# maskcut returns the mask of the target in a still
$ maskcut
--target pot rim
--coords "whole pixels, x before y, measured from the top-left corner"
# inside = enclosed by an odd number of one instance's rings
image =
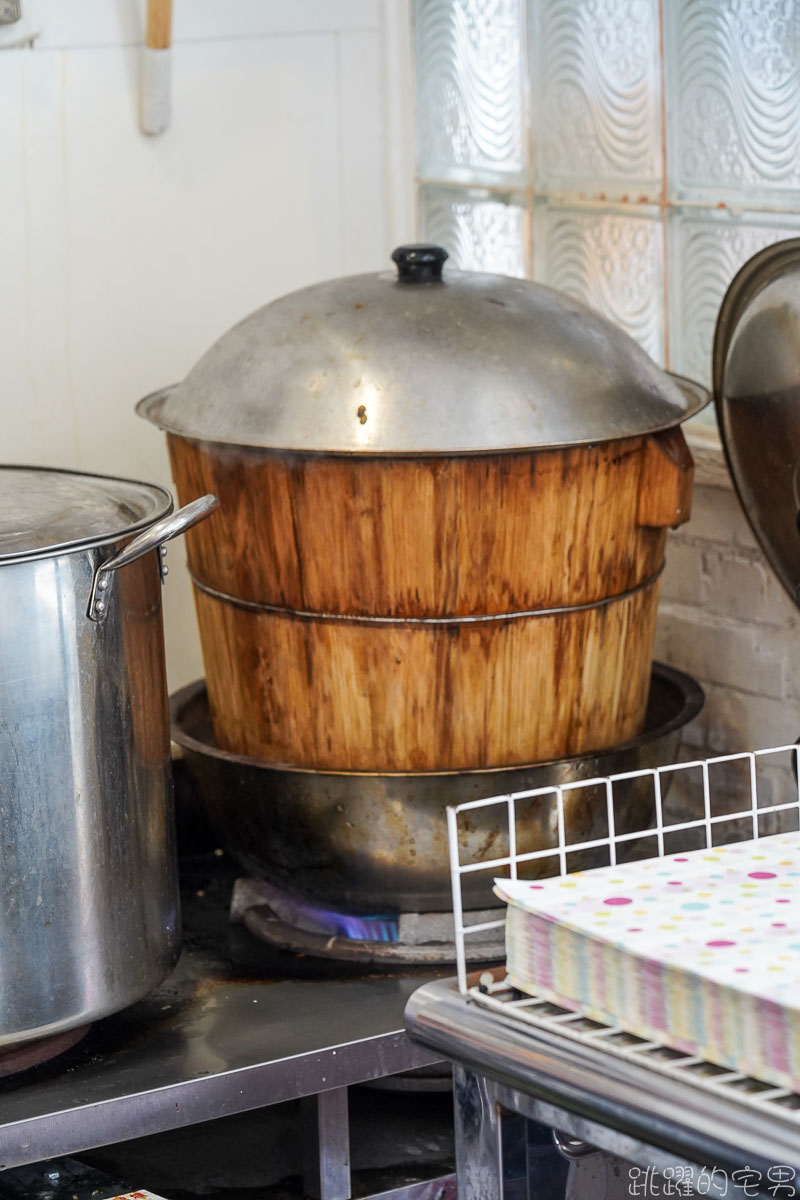
[[[75,538],[19,553],[0,553],[0,567],[53,558],[120,542],[150,527],[174,510],[174,501],[169,491],[160,485],[129,478],[92,472],[35,465],[0,463],[0,473],[15,471],[63,476],[121,484],[142,488],[151,493],[156,501],[161,501],[153,512],[118,529],[82,538]]]
[[[182,729],[178,723],[179,716],[189,703],[206,690],[205,679],[199,679],[175,691],[169,698],[171,738],[182,749],[231,764],[289,774],[336,778],[396,779],[401,778],[439,778],[457,776],[492,776],[583,761],[596,755],[623,752],[637,747],[651,738],[656,730],[641,734],[635,738],[606,747],[562,758],[498,766],[437,771],[380,772],[319,769],[263,760],[228,752],[215,745],[200,741]],[[684,692],[684,699],[679,711],[656,732],[660,738],[689,723],[701,710],[705,702],[705,692],[692,676],[664,663],[653,661],[651,665],[651,679],[657,676]]]
[[[204,433],[181,426],[164,415],[165,404],[182,385],[183,381],[166,385],[142,397],[134,407],[136,415],[154,425],[170,437],[195,444],[227,450],[236,449],[277,457],[296,455],[304,458],[395,459],[479,458],[486,455],[536,453],[550,451],[586,448],[613,441],[621,441],[652,436],[679,427],[706,407],[712,399],[711,390],[699,381],[671,370],[664,370],[663,375],[672,381],[683,395],[686,405],[685,411],[668,419],[654,422],[641,429],[622,430],[602,435],[596,431],[589,435],[565,439],[546,439],[540,442],[513,442],[438,449],[427,447],[415,448],[408,446],[396,449],[373,446],[309,446],[298,444],[295,438],[273,444],[263,444],[253,437],[233,437],[211,432]]]

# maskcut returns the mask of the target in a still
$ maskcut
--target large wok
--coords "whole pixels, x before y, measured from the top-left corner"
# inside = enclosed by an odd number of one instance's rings
[[[343,911],[445,911],[451,908],[445,809],[448,805],[487,796],[664,764],[675,759],[682,729],[700,710],[705,700],[701,689],[688,675],[655,663],[644,734],[597,755],[500,770],[409,774],[320,772],[267,764],[220,750],[215,744],[204,682],[194,682],[171,698],[172,737],[182,749],[188,773],[220,841],[247,872]],[[607,833],[605,791],[582,788],[566,798],[567,838],[584,841]],[[475,813],[462,825],[462,861],[507,854],[507,829],[497,823],[496,807]],[[556,842],[554,805],[538,798],[518,807],[517,851],[541,849]],[[653,817],[652,783],[647,780],[628,785],[615,806],[618,833],[647,827]],[[492,902],[487,874],[479,872],[465,878],[465,902],[476,909]],[[600,851],[573,865],[585,867],[606,862]]]

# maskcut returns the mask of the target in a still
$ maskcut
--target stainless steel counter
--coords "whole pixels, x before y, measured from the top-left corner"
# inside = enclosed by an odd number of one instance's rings
[[[411,1044],[403,1029],[403,1009],[413,990],[432,973],[332,977],[332,969],[267,949],[240,928],[228,926],[225,905],[231,881],[196,878],[183,903],[188,942],[176,972],[146,1000],[98,1024],[67,1055],[23,1075],[0,1080],[0,1170],[296,1098],[321,1094],[320,1123],[342,1108],[343,1087],[438,1062],[441,1055]]]
[[[540,1122],[645,1169],[663,1172],[674,1181],[678,1170],[682,1181],[706,1195],[725,1195],[737,1172],[749,1171],[761,1187],[730,1194],[773,1195],[782,1169],[800,1177],[800,1097],[713,1067],[704,1073],[702,1062],[633,1039],[614,1050],[597,1025],[593,1033],[570,1035],[561,1012],[526,1025],[510,1003],[491,1009],[459,992],[455,978],[427,983],[412,996],[406,1011],[406,1026],[411,1037],[421,1046],[456,1063],[456,1141],[459,1200],[500,1200],[504,1195],[502,1113],[514,1113]],[[795,1183],[785,1185],[781,1195],[797,1195]],[[675,1188],[660,1194],[687,1194]]]
[[[0,1166],[14,1166],[344,1086],[440,1061],[441,1056],[410,1044],[402,1028],[402,1010],[418,979],[372,979],[366,982],[305,981],[198,984],[189,1003],[176,1004],[174,978],[147,1002],[127,1012],[121,1044],[108,1043],[62,1073],[0,1093]]]

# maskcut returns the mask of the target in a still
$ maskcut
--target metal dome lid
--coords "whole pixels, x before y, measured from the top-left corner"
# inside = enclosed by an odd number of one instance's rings
[[[69,552],[117,540],[147,527],[172,511],[173,503],[170,494],[158,486],[122,479],[48,468],[4,465],[0,467],[0,565]]]
[[[767,559],[792,599],[800,605],[800,535],[797,528],[800,509],[800,239],[790,239],[770,246],[750,259],[734,278],[722,302],[715,332],[713,355],[713,380],[717,415],[724,450],[740,502]]]
[[[377,454],[450,454],[587,444],[660,431],[680,423],[706,405],[709,395],[699,385],[667,375],[625,332],[580,302],[543,286],[522,279],[443,268],[447,253],[437,246],[401,246],[393,255],[398,270],[332,280],[289,294],[256,311],[220,338],[178,386],[144,398],[136,411],[166,431],[189,439],[288,451]]]

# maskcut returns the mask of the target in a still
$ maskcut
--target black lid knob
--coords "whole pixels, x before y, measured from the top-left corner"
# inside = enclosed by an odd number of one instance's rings
[[[441,281],[443,266],[449,255],[442,247],[432,244],[413,244],[401,246],[394,250],[392,257],[397,266],[399,279],[408,282],[420,282]]]

